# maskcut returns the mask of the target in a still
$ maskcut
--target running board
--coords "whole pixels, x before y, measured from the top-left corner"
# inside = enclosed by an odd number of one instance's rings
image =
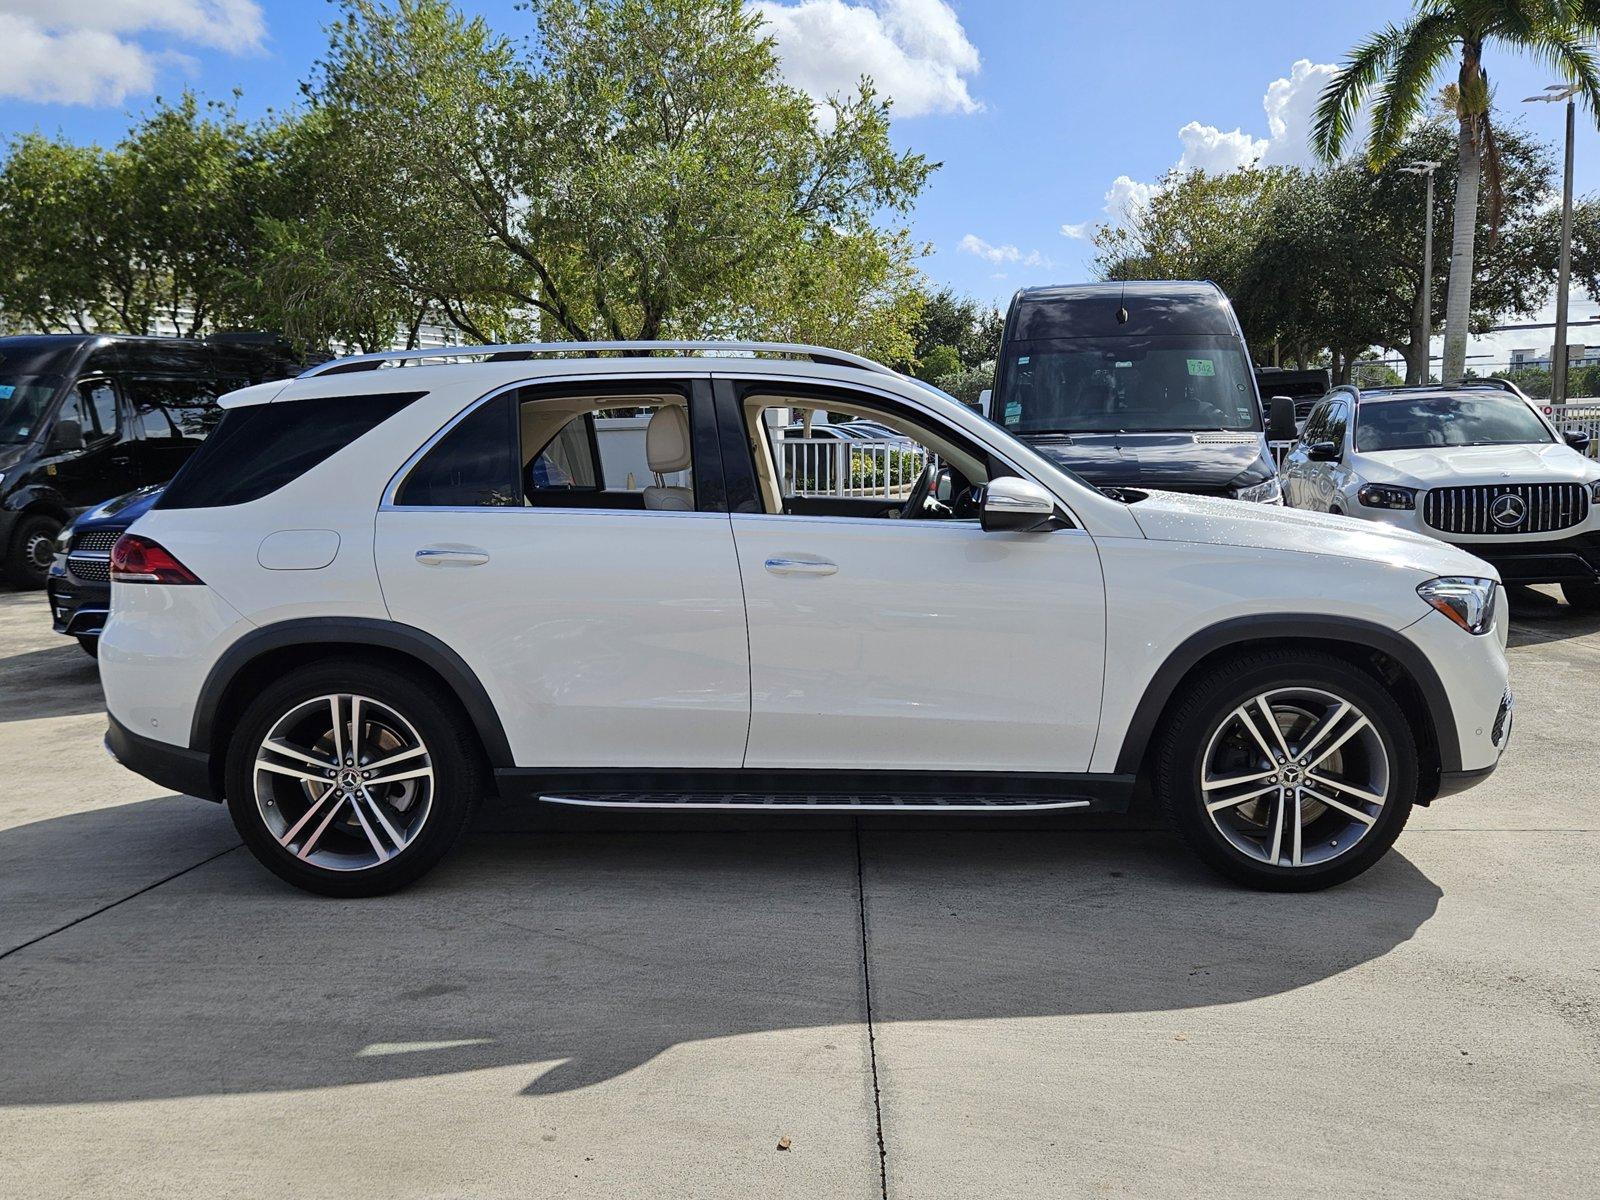
[[[1029,812],[1089,808],[1094,802],[1086,798],[1061,799],[1021,796],[878,794],[851,794],[653,793],[600,792],[592,793],[571,792],[560,794],[539,793],[538,799],[544,803],[598,809],[696,811],[793,811],[871,813],[892,812],[912,813],[943,812]]]

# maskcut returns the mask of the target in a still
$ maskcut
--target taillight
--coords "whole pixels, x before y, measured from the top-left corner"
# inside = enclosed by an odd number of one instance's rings
[[[163,547],[151,539],[126,533],[113,545],[109,569],[111,581],[125,583],[152,583],[176,585],[202,584],[202,580],[181,563]]]

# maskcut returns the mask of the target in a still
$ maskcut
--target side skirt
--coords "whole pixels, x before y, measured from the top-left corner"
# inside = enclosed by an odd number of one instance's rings
[[[1136,783],[1134,775],[775,770],[613,769],[596,770],[512,768],[495,770],[496,785],[502,798],[587,808],[704,811],[975,813],[1020,813],[1063,810],[1104,813],[1126,812]]]

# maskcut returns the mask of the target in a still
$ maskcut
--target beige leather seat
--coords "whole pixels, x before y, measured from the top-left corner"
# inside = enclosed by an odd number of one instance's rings
[[[694,511],[693,488],[664,485],[662,476],[688,469],[691,464],[690,426],[686,406],[669,405],[656,409],[646,429],[646,456],[648,468],[655,474],[655,484],[643,490],[644,507],[648,510]]]

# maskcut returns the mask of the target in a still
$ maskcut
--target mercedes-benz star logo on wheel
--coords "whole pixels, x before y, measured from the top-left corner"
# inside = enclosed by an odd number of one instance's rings
[[[1525,501],[1518,495],[1507,493],[1495,498],[1490,507],[1490,515],[1495,524],[1504,529],[1514,528],[1523,522],[1527,511]]]

